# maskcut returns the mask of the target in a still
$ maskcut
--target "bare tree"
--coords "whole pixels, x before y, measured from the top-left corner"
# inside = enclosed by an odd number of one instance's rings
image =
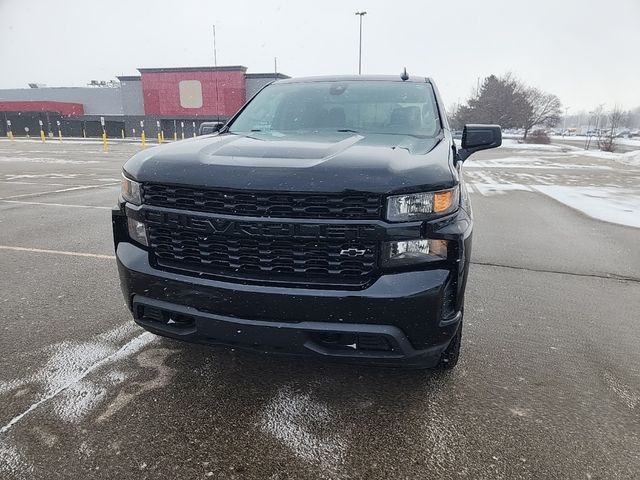
[[[601,136],[598,141],[599,146],[602,151],[613,152],[615,149],[615,140],[616,130],[620,127],[625,116],[624,112],[616,105],[613,110],[609,114],[609,128],[604,136]]]
[[[525,93],[530,109],[523,125],[524,131],[524,140],[526,141],[528,132],[535,126],[547,126],[551,127],[557,125],[561,117],[561,102],[557,96],[549,93],[544,92],[536,88],[528,88]]]

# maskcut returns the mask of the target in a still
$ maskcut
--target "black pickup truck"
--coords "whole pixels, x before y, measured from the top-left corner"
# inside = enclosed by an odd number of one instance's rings
[[[187,341],[219,344],[263,352],[307,355],[380,365],[453,368],[459,356],[473,223],[468,195],[461,174],[462,163],[472,152],[501,145],[500,126],[467,125],[459,148],[453,141],[440,95],[431,78],[400,76],[318,77],[280,80],[265,87],[215,133],[139,152],[124,165],[121,196],[112,214],[117,261],[123,294],[136,322],[153,333]]]

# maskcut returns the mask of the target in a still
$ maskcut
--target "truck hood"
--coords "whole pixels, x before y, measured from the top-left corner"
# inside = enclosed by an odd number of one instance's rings
[[[145,150],[135,155],[125,164],[124,169],[128,176],[137,181],[220,188],[263,190],[330,192],[355,191],[382,193],[444,189],[456,184],[449,143],[441,138],[417,138],[403,135],[369,134],[364,135],[339,132],[326,134],[277,136],[257,132],[250,135],[225,134],[201,137]]]

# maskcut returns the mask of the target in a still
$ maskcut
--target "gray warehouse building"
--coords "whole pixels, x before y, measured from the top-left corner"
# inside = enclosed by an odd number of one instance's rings
[[[203,121],[226,120],[262,87],[275,80],[289,77],[280,73],[247,73],[245,66],[220,66],[213,67],[140,68],[138,76],[119,76],[117,82],[92,82],[93,86],[81,87],[45,87],[33,84],[28,88],[0,90],[0,135],[7,135],[10,129],[14,135],[38,134],[41,121],[46,135],[57,135],[59,128],[65,136],[101,136],[103,129],[100,119],[104,119],[106,133],[110,137],[123,137],[139,136],[143,127],[147,136],[154,136],[159,132],[158,125],[164,136],[192,136]]]

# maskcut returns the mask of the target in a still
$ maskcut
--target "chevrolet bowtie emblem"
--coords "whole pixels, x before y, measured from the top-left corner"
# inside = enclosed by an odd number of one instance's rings
[[[344,249],[340,251],[340,255],[343,256],[347,256],[352,257],[361,256],[365,255],[366,251],[366,250],[362,249],[351,248],[347,249]]]

